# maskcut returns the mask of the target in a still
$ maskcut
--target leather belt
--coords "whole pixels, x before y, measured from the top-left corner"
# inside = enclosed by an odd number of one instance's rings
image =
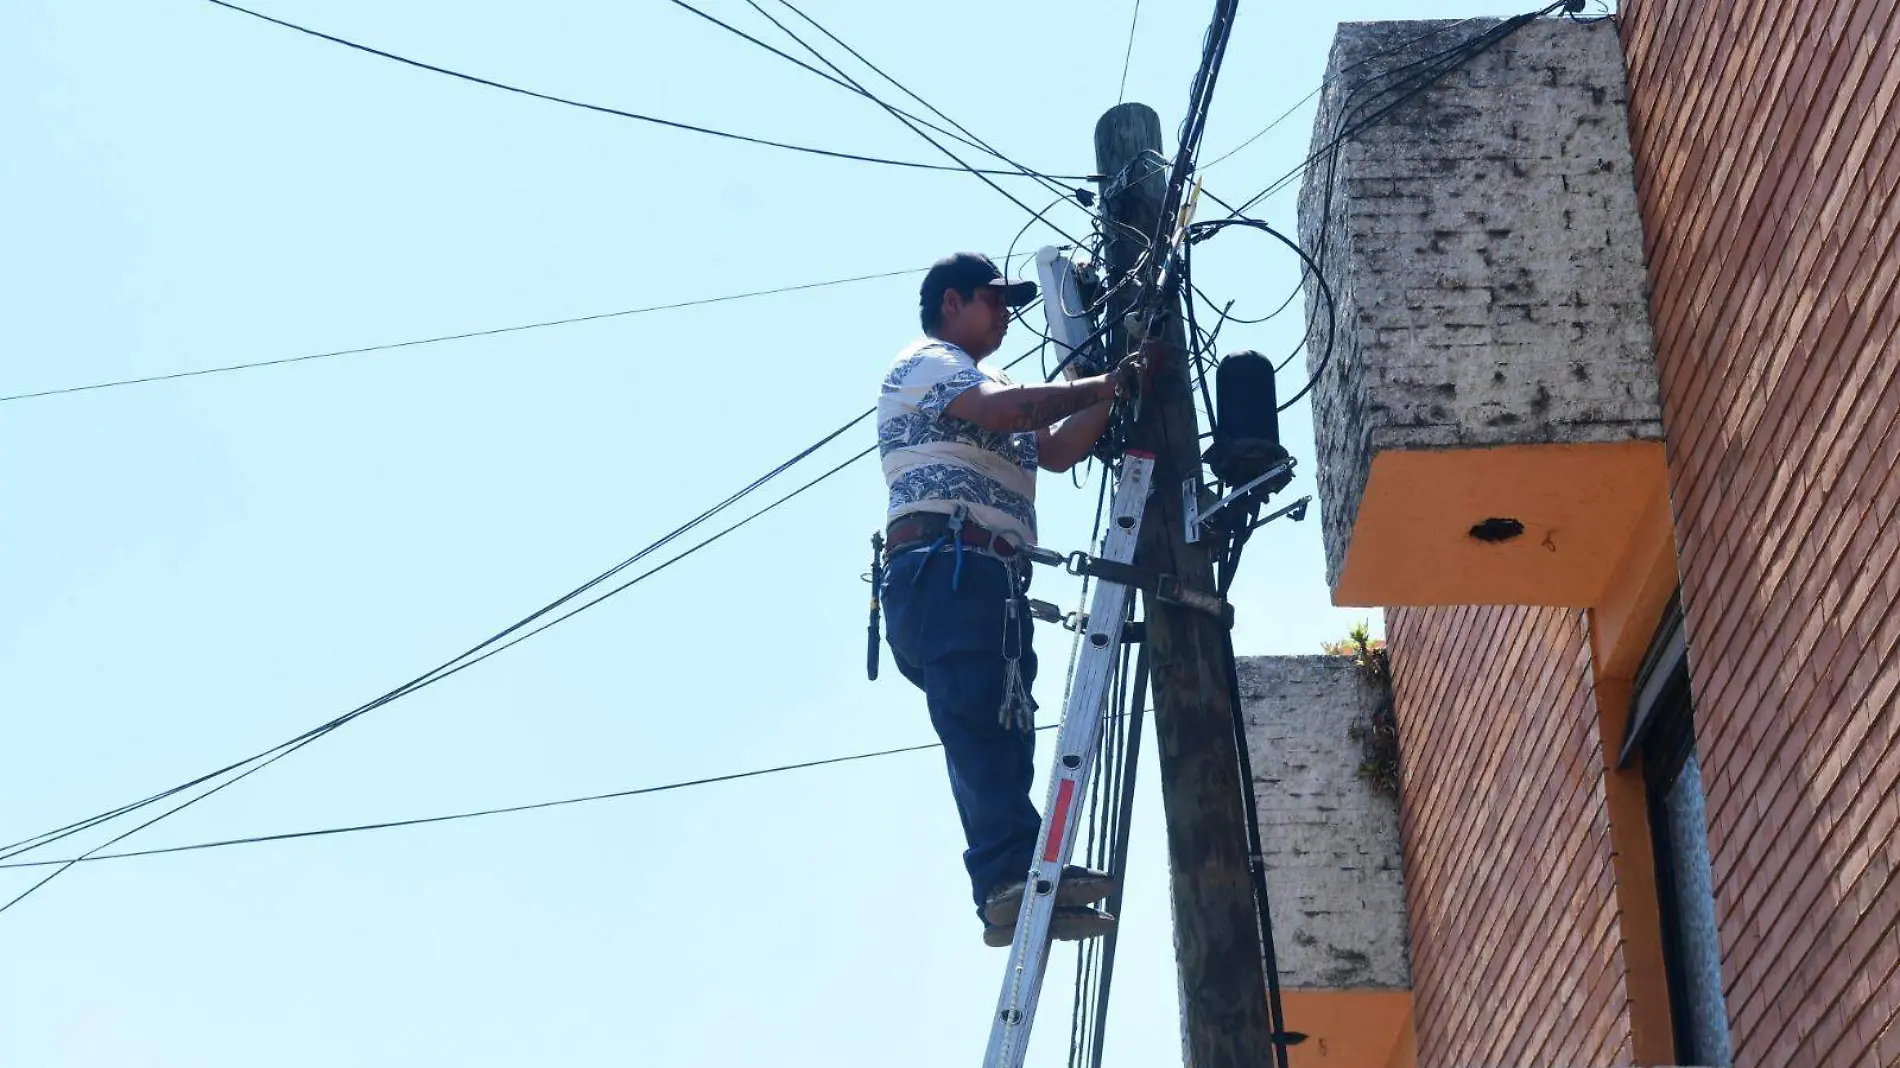
[[[894,520],[886,531],[886,559],[901,552],[936,541],[948,529],[950,516],[935,513],[916,513]],[[1009,536],[990,530],[965,517],[958,540],[967,546],[990,552],[1001,558],[1012,559],[1019,551]]]

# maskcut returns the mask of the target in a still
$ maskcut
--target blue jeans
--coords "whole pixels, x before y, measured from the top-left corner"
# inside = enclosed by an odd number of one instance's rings
[[[925,692],[932,724],[943,744],[951,788],[966,839],[964,862],[978,909],[994,887],[1025,877],[1040,833],[1040,818],[1030,796],[1033,777],[1034,735],[1027,730],[1007,727],[999,719],[1005,695],[1005,641],[1014,646],[1025,690],[1033,683],[1037,666],[1026,610],[1015,625],[1006,627],[1005,603],[1020,592],[1010,568],[998,559],[965,549],[959,566],[954,546],[933,551],[919,549],[896,556],[887,568],[883,595],[887,640],[901,673]]]

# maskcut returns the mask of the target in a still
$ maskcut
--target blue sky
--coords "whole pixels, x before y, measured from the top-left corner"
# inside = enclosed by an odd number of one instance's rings
[[[320,723],[443,660],[628,554],[870,404],[881,369],[914,332],[916,274],[782,296],[170,383],[0,404],[0,838],[8,842],[163,787]],[[1004,956],[979,945],[939,755],[927,752],[596,805],[440,826],[83,866],[0,917],[0,1022],[8,1064],[95,1066],[517,1065],[970,1064],[979,1058]],[[976,179],[796,156],[525,100],[350,52],[191,0],[0,7],[0,184],[1,395],[911,268],[959,247],[1001,252],[1026,216]],[[931,741],[921,698],[891,672],[875,685],[862,677],[867,536],[881,522],[881,482],[869,462],[602,608],[359,722],[127,844],[160,845],[541,800]],[[418,58],[563,95],[767,137],[923,161],[934,151],[879,110],[664,3],[257,0],[268,12]],[[947,8],[812,0],[811,13],[946,111],[1033,167],[1088,172],[1094,119],[1116,99],[1128,6],[970,1]],[[1390,2],[1284,6],[1244,3],[1205,141],[1216,154],[1243,140],[1318,85],[1335,20],[1509,13]],[[1160,804],[1152,761],[1143,767],[1107,1064],[1179,1064]],[[1366,614],[1328,606],[1316,520],[1257,536],[1235,595],[1241,653],[1312,653]],[[1211,3],[1144,3],[1127,88],[1176,128]],[[1298,268],[1260,236],[1235,231],[1197,256],[1197,281],[1247,315],[1272,310]],[[1207,176],[1223,197],[1248,196],[1304,156],[1311,105]],[[1064,549],[1083,545],[1094,494],[1043,478],[1044,539]],[[1052,968],[1032,1065],[1063,1061],[1073,956]],[[1300,331],[1291,318],[1223,333],[1223,346],[1290,352]],[[1067,634],[1043,630],[1041,703],[1059,705]],[[1303,405],[1285,423],[1311,493],[1311,427]],[[824,467],[871,442],[869,424],[814,459]],[[706,0],[722,18],[772,33],[744,4]],[[1261,213],[1291,230],[1291,195]],[[1074,587],[1054,578],[1038,588],[1066,603]],[[0,872],[6,897],[37,875]]]

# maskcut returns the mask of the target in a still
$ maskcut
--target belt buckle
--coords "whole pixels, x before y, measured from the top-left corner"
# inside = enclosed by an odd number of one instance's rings
[[[994,545],[996,533],[986,526],[972,522],[966,525],[965,544],[979,551],[997,555]]]
[[[988,551],[1000,558],[1008,559],[1016,556],[1016,548],[1006,534],[984,528],[989,537],[987,547]]]

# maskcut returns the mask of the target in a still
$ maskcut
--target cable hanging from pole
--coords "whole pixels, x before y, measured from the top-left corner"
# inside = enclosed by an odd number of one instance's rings
[[[827,81],[881,104],[879,99],[861,86],[832,74],[827,73],[742,30],[683,0],[668,0],[677,6]],[[1093,176],[1061,176],[1049,175],[1028,168],[1007,157],[940,112],[939,116],[952,123],[957,129],[953,131],[907,111],[892,107],[893,111],[907,119],[912,120],[969,147],[982,151],[1016,168],[1015,172],[995,172],[1001,174],[1015,173],[1042,181],[1046,186],[1056,179],[1079,181],[1091,180]],[[917,98],[926,107],[936,113],[936,108]],[[885,76],[889,80],[907,93],[908,89]],[[794,7],[794,12],[811,21]],[[820,26],[819,30],[831,35]],[[1065,198],[1071,194],[1064,192]],[[849,46],[844,46],[849,51]]]
[[[992,177],[1040,177],[1019,167],[1013,170],[985,170],[974,168],[958,159],[958,166],[895,159],[814,147],[730,132],[541,92],[409,58],[256,11],[225,0],[204,0],[219,7],[374,56],[456,79],[543,101],[687,132],[822,157],[909,169],[949,173],[971,173],[986,179]]]
[[[1079,240],[1015,195],[1011,193],[980,170],[971,166],[953,151],[934,138],[919,125],[893,106],[870,92],[835,63],[769,13],[755,0],[745,0],[748,4],[835,73],[936,149],[1037,220],[1042,222],[1073,244],[1081,244]]]
[[[1414,99],[1447,75],[1460,68],[1531,22],[1560,10],[1581,9],[1582,0],[1557,0],[1543,8],[1503,20],[1497,25],[1451,47],[1380,73],[1359,83],[1347,96],[1348,101],[1375,81],[1444,59],[1443,65],[1429,69],[1398,91],[1404,95],[1362,120],[1348,125],[1350,116],[1370,105],[1371,100],[1361,101],[1357,108],[1347,108],[1327,144],[1311,153],[1297,165],[1232,211],[1232,215],[1240,216],[1262,200],[1284,188],[1322,158],[1334,155],[1346,141],[1381,121],[1393,111]],[[1396,90],[1393,86],[1374,93],[1374,98]]]
[[[1048,189],[1066,199],[1076,199],[1085,208],[1089,206],[1091,197],[1085,190],[1061,188],[1054,183],[1055,176],[1045,175],[1025,167],[899,81],[789,0],[778,0],[779,4],[822,34],[875,74],[960,132],[970,144],[1016,168],[1023,174],[1036,179]],[[782,31],[836,71],[835,65],[765,12],[752,0],[747,2]],[[1098,176],[1059,176],[1072,181],[1095,180]],[[849,83],[876,102],[880,101],[854,82]],[[896,115],[914,118],[907,112],[891,108]]]

